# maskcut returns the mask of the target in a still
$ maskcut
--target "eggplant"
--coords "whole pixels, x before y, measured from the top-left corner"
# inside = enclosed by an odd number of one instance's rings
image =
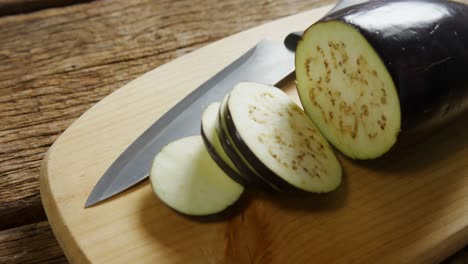
[[[416,136],[439,127],[453,120],[468,109],[468,6],[458,2],[430,0],[418,0],[400,1],[390,0],[369,2],[345,8],[324,17],[305,31],[298,43],[295,60],[297,88],[299,96],[305,111],[332,145],[350,158],[359,159],[368,159],[380,157],[394,147],[398,139],[410,135]]]
[[[332,149],[325,139],[299,106],[294,103],[285,93],[276,87],[255,83],[242,82],[236,85],[230,93],[223,115],[226,122],[226,126],[232,137],[232,141],[262,178],[272,184],[281,192],[309,192],[320,193],[329,192],[337,188],[341,184],[342,169]]]
[[[227,155],[221,145],[220,140],[216,132],[216,124],[218,121],[218,117],[220,102],[216,102],[211,104],[207,107],[203,113],[202,117],[201,126],[201,135],[206,148],[208,152],[212,158],[223,171],[235,181],[244,186],[247,185],[248,179],[242,174],[240,172],[231,160]]]
[[[231,134],[227,127],[225,116],[226,107],[229,96],[228,93],[224,98],[220,105],[219,110],[217,122],[216,131],[222,147],[225,152],[234,164],[240,173],[246,180],[246,186],[261,190],[268,192],[275,192],[280,190],[272,184],[264,179],[249,162],[233,141]]]
[[[163,148],[156,156],[153,163],[150,174],[150,179],[154,193],[167,205],[177,211],[184,214],[194,216],[210,215],[218,213],[233,205],[241,196],[244,190],[242,186],[233,180],[227,175],[223,171],[212,159],[205,148],[202,138],[199,136],[191,136],[174,141]]]

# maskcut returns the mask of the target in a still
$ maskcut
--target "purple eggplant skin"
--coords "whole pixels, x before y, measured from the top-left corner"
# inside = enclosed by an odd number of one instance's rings
[[[457,2],[434,0],[419,0],[399,1],[391,0],[389,1],[372,1],[345,8],[324,17],[318,23],[329,21],[341,21],[356,28],[367,40],[379,55],[387,68],[395,84],[399,96],[402,120],[401,129],[402,133],[412,134],[445,124],[457,117],[468,109],[468,6]]]
[[[216,127],[216,132],[220,140],[221,145],[224,150],[233,163],[239,171],[241,176],[244,178],[244,186],[248,188],[252,188],[258,190],[266,192],[275,192],[276,190],[272,188],[269,184],[262,180],[258,178],[254,172],[247,166],[239,155],[234,148],[227,135],[228,131],[224,131],[223,127],[222,129],[221,119],[222,118],[221,113],[218,117],[218,121]]]
[[[205,146],[208,152],[211,157],[220,168],[233,180],[245,187],[247,184],[247,180],[242,175],[238,173],[229,166],[218,154],[218,153],[214,147],[210,142],[203,129],[203,127],[201,127],[200,132],[201,135]]]

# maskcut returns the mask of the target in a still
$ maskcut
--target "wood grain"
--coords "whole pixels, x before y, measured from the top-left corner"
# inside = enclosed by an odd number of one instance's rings
[[[0,16],[7,15],[12,15],[22,13],[26,13],[35,11],[47,8],[57,7],[61,7],[84,2],[88,2],[92,0],[0,0]]]
[[[117,1],[95,2],[58,9],[53,9],[21,16],[3,17],[0,21],[0,34],[2,40],[0,50],[0,136],[0,229],[44,219],[38,189],[38,171],[43,155],[61,132],[86,110],[108,94],[140,75],[160,65],[218,39],[268,21],[313,7],[326,1],[227,1],[149,1]]]
[[[93,186],[115,158],[138,136],[164,112],[215,73],[265,37],[282,41],[289,32],[302,29],[309,25],[311,19],[318,19],[328,10],[322,8],[283,19],[235,35],[198,50],[148,73],[108,96],[88,111],[60,136],[45,156],[41,174],[41,191],[48,218],[68,258],[73,262],[126,263],[136,259],[143,263],[307,263],[311,261],[319,263],[438,263],[464,246],[468,240],[468,141],[465,136],[468,132],[468,115],[447,127],[422,144],[408,146],[404,153],[369,162],[355,162],[340,156],[345,173],[344,182],[338,190],[326,195],[313,195],[301,198],[279,197],[250,193],[235,215],[220,221],[209,222],[183,217],[171,210],[155,197],[148,182],[98,206],[84,209],[83,205]],[[283,88],[297,100],[294,83],[291,79]]]
[[[23,226],[2,231],[0,231],[0,263],[22,263],[26,264],[39,263],[49,263],[53,264],[68,263],[65,257],[63,256],[61,248],[55,243],[54,237],[47,222],[39,222],[37,223]]]

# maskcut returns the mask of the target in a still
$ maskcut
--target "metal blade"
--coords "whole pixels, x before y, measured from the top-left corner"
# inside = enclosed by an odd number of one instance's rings
[[[281,43],[267,40],[263,40],[227,67],[222,70],[191,93],[171,109],[150,127],[117,158],[104,174],[93,189],[84,207],[88,207],[113,196],[127,189],[144,180],[148,177],[152,162],[156,154],[167,144],[177,139],[191,135],[200,134],[200,123],[202,113],[206,106],[212,102],[221,100],[239,81],[250,81],[273,85],[277,83],[294,71],[294,52],[289,50]]]

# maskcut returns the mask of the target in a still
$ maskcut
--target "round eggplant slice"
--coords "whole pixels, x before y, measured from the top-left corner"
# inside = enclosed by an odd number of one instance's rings
[[[319,193],[332,191],[341,184],[342,169],[332,149],[315,126],[301,109],[282,91],[274,87],[255,83],[239,83],[233,88],[228,99],[226,117],[227,124],[233,135],[233,140],[238,145],[240,150],[263,177],[284,191],[296,190]]]
[[[279,188],[264,179],[249,162],[239,150],[233,141],[230,132],[227,127],[226,122],[224,118],[229,94],[224,97],[219,108],[218,120],[216,130],[222,146],[225,152],[235,165],[241,173],[241,175],[245,176],[247,183],[249,186],[267,191],[279,191]]]
[[[219,109],[220,103],[216,102],[209,105],[205,110],[202,116],[201,135],[209,154],[218,165],[229,176],[234,180],[245,187],[247,181],[246,181],[245,177],[241,176],[239,171],[227,155],[222,147],[218,136],[216,132],[216,124],[218,120]]]
[[[200,136],[191,136],[173,142],[164,147],[161,151],[155,158],[151,169],[150,178],[153,190],[158,197],[167,205],[177,211],[189,215],[205,215],[214,214],[222,211],[237,201],[243,192],[244,188],[225,174],[221,168],[214,162],[208,153]]]
[[[367,159],[376,158],[388,152],[395,144],[399,135],[410,134],[417,137],[451,120],[468,109],[468,25],[468,6],[450,1],[428,0],[418,0],[400,1],[390,0],[388,1],[372,1],[346,8],[328,15],[307,29],[300,40],[296,50],[296,76],[298,92],[305,111],[329,141],[339,150],[349,157],[357,159]]]

